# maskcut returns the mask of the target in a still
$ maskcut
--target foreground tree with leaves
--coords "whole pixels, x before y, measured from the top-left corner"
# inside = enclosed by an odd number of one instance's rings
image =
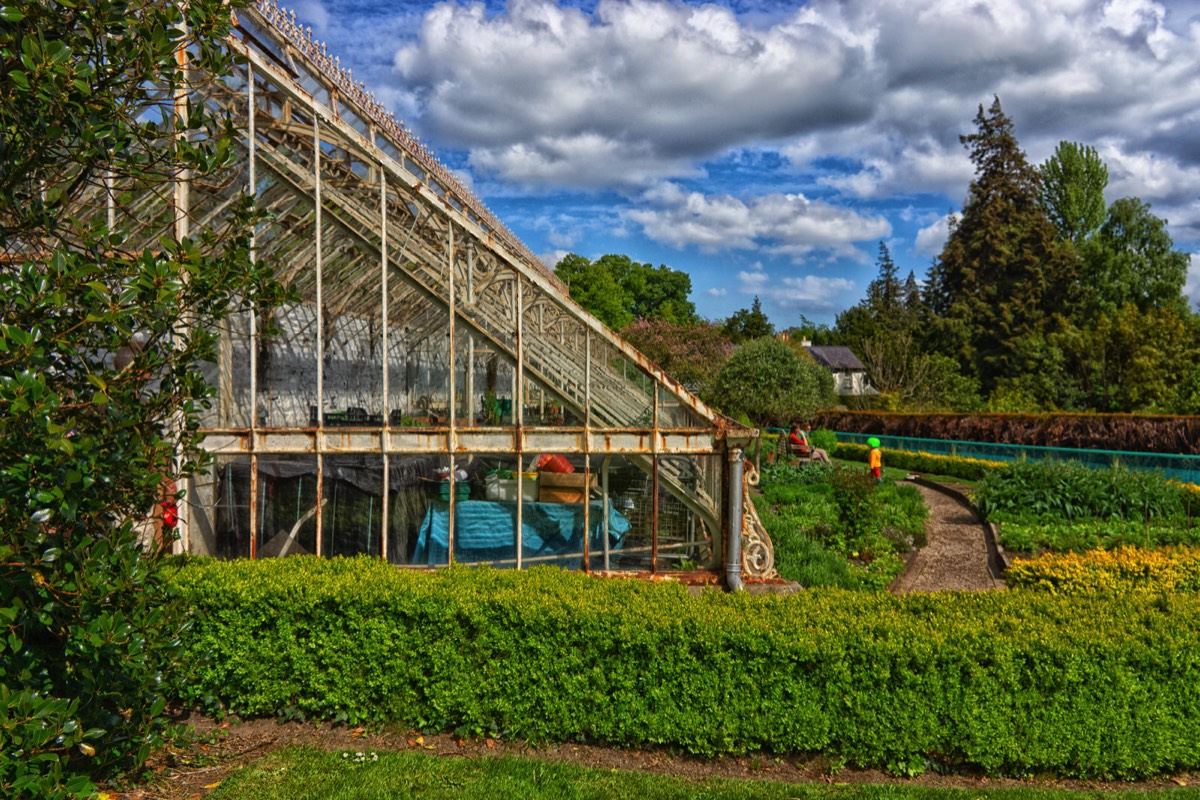
[[[153,250],[129,244],[122,231],[133,220],[104,212],[104,190],[119,202],[150,191],[169,199],[172,180],[209,175],[229,165],[234,134],[226,120],[211,118],[186,95],[189,75],[220,76],[232,57],[221,46],[229,32],[231,5],[223,0],[192,0],[188,3],[17,0],[0,7],[0,137],[0,540],[0,797],[88,796],[95,781],[137,769],[161,738],[183,616],[159,576],[159,555],[170,542],[170,530],[155,544],[136,533],[175,479],[193,469],[198,414],[210,395],[199,368],[213,353],[214,329],[243,304],[279,301],[280,286],[250,258],[251,202],[245,197],[213,227],[180,237],[167,221]]]

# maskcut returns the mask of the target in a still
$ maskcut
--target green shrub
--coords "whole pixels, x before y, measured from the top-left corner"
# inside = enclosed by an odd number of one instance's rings
[[[839,466],[832,471],[830,477],[834,500],[839,512],[838,540],[833,543],[839,550],[846,551],[848,545],[856,546],[882,531],[881,506],[879,500],[879,484],[875,478],[862,470]]]
[[[761,500],[755,504],[774,544],[776,568],[782,576],[806,586],[834,586],[850,589],[882,590],[904,567],[898,554],[925,543],[924,523],[929,512],[918,492],[911,486],[878,485],[860,470],[850,470],[823,463],[809,463],[800,465],[776,464],[765,467],[760,486]],[[842,480],[867,490],[861,508],[848,495],[841,498],[854,509],[841,508],[832,478],[836,473],[844,473]]]
[[[760,490],[767,491],[769,487],[788,486],[828,485],[832,464],[821,462],[808,462],[796,464],[777,462],[763,465],[760,484]]]
[[[977,769],[996,776],[1045,772],[1084,777],[1132,778],[1200,766],[1200,597],[1177,594],[1060,597],[1034,592],[875,594],[816,589],[785,597],[711,592],[692,598],[681,585],[600,579],[545,567],[524,572],[458,568],[429,573],[398,570],[377,560],[294,557],[280,560],[191,563],[173,579],[194,614],[185,644],[193,669],[186,699],[246,715],[300,714],[314,718],[388,722],[466,733],[482,732],[545,741],[592,741],[631,746],[666,746],[701,754],[748,752],[821,753],[848,764],[916,773],[927,766]]]
[[[758,513],[772,540],[775,556],[775,566],[781,577],[796,582],[805,587],[834,587],[852,590],[878,591],[886,588],[902,568],[897,559],[890,560],[886,557],[865,562],[856,556],[836,552],[823,544],[837,523],[836,510],[827,490],[818,494],[811,492],[795,505],[774,507],[763,505]]]
[[[810,444],[815,448],[824,449],[830,457],[835,455],[839,446],[836,436],[836,433],[830,430],[821,428],[813,430],[809,433]]]
[[[783,342],[770,338],[749,341],[733,353],[717,375],[714,383],[713,402],[726,414],[734,417],[746,413],[759,424],[785,426],[796,420],[813,416],[818,409],[831,405],[834,399],[832,375],[806,354],[801,354]]]
[[[164,710],[182,619],[156,574],[155,552],[143,553],[137,529],[161,500],[173,500],[174,480],[194,467],[200,416],[212,396],[204,376],[216,358],[216,338],[229,316],[251,307],[269,308],[283,297],[265,260],[255,264],[250,244],[259,213],[231,180],[237,135],[229,120],[188,93],[198,77],[218,85],[236,57],[228,46],[235,12],[246,0],[135,3],[11,0],[0,10],[4,84],[0,106],[0,253],[0,490],[0,797],[87,797],[95,782],[138,769],[169,723]],[[221,202],[196,217],[191,238],[174,239],[169,196],[183,174],[210,188],[221,185]],[[102,190],[107,180],[122,204],[143,196],[151,202],[120,210],[118,230],[106,226]],[[171,97],[188,97],[187,123],[175,118]],[[170,543],[171,531],[145,536],[149,551]]]

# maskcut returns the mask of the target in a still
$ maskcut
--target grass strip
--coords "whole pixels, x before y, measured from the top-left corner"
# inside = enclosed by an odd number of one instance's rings
[[[1087,792],[1033,788],[943,788],[889,784],[792,784],[765,780],[723,779],[692,780],[680,777],[613,770],[513,756],[466,758],[407,752],[325,751],[312,748],[288,748],[271,754],[234,774],[209,796],[210,800],[401,800],[420,797],[424,800],[492,800],[501,796],[529,800],[829,800],[1095,800],[1196,800],[1200,792],[1190,789]]]

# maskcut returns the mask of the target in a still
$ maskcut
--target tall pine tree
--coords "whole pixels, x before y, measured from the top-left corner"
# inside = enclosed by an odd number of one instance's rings
[[[1039,202],[1040,176],[1019,147],[1012,124],[997,98],[986,112],[981,104],[975,121],[978,132],[960,137],[977,169],[960,217],[956,220],[944,249],[930,271],[927,298],[936,317],[934,338],[938,346],[957,357],[965,369],[978,378],[985,394],[1006,379],[1016,379],[1034,367],[1029,359],[1076,272],[1078,263],[1070,249],[1058,244],[1055,229]]]

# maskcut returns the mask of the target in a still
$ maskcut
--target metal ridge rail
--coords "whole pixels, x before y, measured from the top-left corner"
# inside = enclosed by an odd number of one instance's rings
[[[503,243],[529,263],[565,289],[560,279],[514,234],[471,191],[461,184],[430,150],[399,120],[369,93],[364,83],[353,79],[351,70],[343,69],[337,57],[329,55],[326,45],[312,38],[311,28],[304,28],[295,21],[295,12],[279,6],[276,0],[255,0],[252,8],[284,38],[301,52],[372,122],[393,138],[396,143],[404,147],[417,163],[429,173],[433,174],[443,186],[476,215]]]

